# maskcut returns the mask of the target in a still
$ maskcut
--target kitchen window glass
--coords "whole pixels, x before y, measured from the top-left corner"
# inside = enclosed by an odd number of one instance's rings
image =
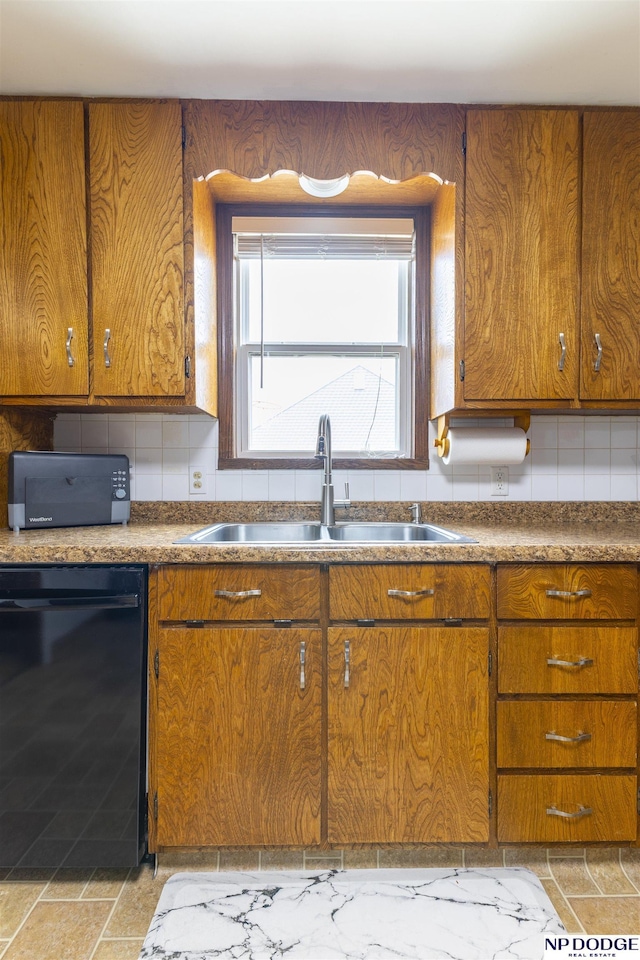
[[[232,247],[231,277],[233,289],[233,458],[259,466],[300,466],[313,459],[319,416],[325,412],[331,417],[334,458],[353,466],[414,460],[416,297],[416,216],[352,215],[246,215],[235,210],[228,220]]]

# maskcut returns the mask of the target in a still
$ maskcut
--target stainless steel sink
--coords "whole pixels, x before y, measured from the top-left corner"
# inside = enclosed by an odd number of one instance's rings
[[[332,540],[355,542],[415,542],[413,541],[440,543],[470,543],[477,542],[470,538],[430,524],[402,523],[390,523],[345,522],[327,528],[329,536]]]
[[[204,544],[223,542],[248,543],[287,543],[310,542],[318,541],[323,539],[323,529],[319,523],[260,522],[255,523],[222,523],[204,528],[188,536],[174,542],[179,543]]]
[[[256,523],[222,523],[207,527],[174,542],[188,544],[243,543],[268,544],[275,543],[322,543],[326,544],[342,542],[359,543],[395,542],[468,543],[477,542],[470,538],[430,524],[349,522],[326,526],[319,523],[260,522]]]

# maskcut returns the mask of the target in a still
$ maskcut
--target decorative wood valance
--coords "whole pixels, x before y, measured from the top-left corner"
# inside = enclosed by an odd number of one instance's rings
[[[251,180],[285,170],[319,179],[332,179],[358,171],[370,171],[389,180],[404,181],[420,175],[433,174],[440,180],[462,183],[463,169],[462,137],[464,125],[463,107],[453,104],[418,104],[261,101],[186,101],[185,107],[186,149],[185,157],[187,173],[195,180],[206,178],[215,171],[226,171]]]

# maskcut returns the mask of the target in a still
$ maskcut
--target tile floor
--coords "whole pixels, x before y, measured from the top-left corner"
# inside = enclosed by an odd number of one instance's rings
[[[148,865],[131,871],[63,869],[52,871],[26,868],[0,871],[0,959],[12,960],[136,960],[166,878],[173,873],[194,870],[245,870],[455,866],[527,866],[540,877],[568,932],[640,934],[640,850],[592,848],[516,849],[494,851],[441,847],[426,847],[315,852],[276,850],[252,850],[162,855],[156,879]]]

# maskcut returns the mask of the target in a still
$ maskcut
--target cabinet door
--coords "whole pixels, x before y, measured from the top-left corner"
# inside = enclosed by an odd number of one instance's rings
[[[0,332],[4,361],[0,368],[0,396],[71,396],[88,394],[86,205],[85,196],[84,125],[82,104],[47,101],[7,101],[0,103],[0,220],[3,238],[0,247]]]
[[[574,110],[468,110],[465,225],[466,243],[465,379],[464,394],[466,400],[565,400],[577,397],[578,349],[578,115]],[[561,333],[567,350],[562,363]]]
[[[483,842],[488,840],[488,685],[487,675],[488,633],[486,628],[431,627],[329,628],[328,753],[328,840],[335,843],[434,842]]]
[[[640,370],[637,363],[640,350],[640,198],[640,110],[616,112],[586,112],[584,116],[583,202],[582,359],[581,395],[584,399],[633,400],[640,398]],[[600,363],[598,345],[597,336],[601,347]]]
[[[177,102],[157,103],[97,103],[89,105],[90,189],[92,244],[93,346],[94,372],[93,391],[97,396],[114,397],[172,396],[184,394],[183,211],[181,107]]]
[[[156,726],[156,764],[158,788],[157,842],[161,845],[197,845],[314,844],[320,841],[321,668],[321,634],[319,629],[189,629],[178,627],[159,630],[159,669]]]

